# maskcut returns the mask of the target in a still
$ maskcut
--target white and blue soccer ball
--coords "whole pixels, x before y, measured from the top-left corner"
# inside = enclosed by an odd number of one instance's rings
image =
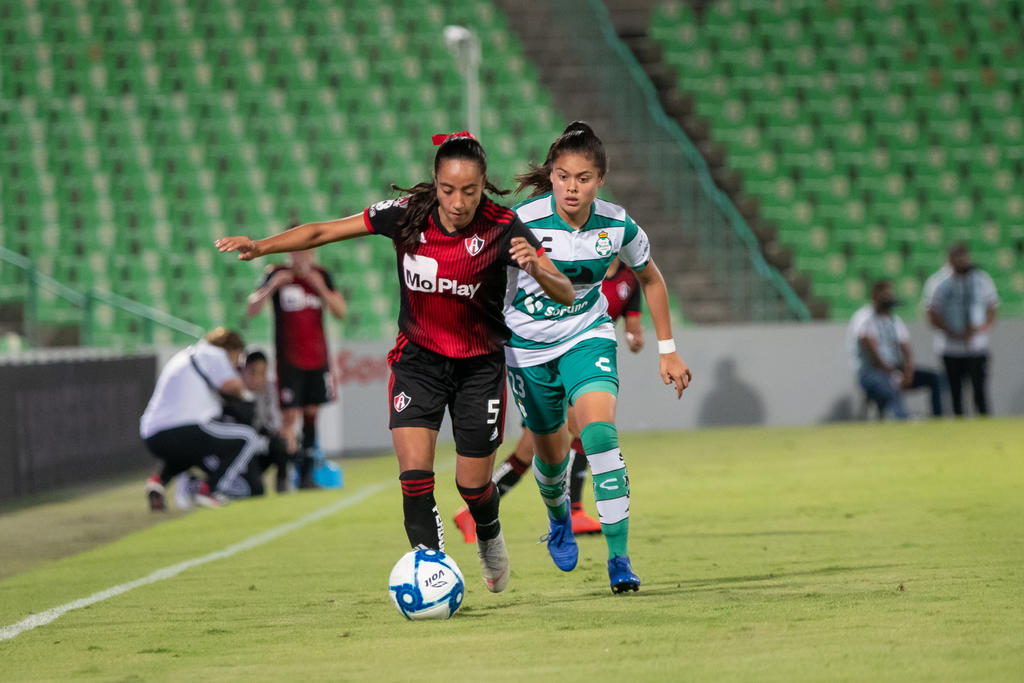
[[[410,620],[433,619],[448,619],[461,607],[465,591],[464,578],[454,559],[439,550],[419,548],[407,553],[396,563],[389,576],[389,591],[392,601],[401,614]]]

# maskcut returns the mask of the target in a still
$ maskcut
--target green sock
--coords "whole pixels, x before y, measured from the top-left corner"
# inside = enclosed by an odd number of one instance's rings
[[[533,470],[540,492],[543,501],[548,508],[550,514],[553,518],[561,520],[569,515],[568,470],[569,458],[567,454],[560,464],[552,465],[546,463],[535,456],[533,460]]]
[[[595,422],[584,427],[581,433],[581,439],[592,473],[596,505],[603,532],[608,548],[609,558],[628,555],[629,499],[629,483],[625,465],[619,448],[616,425],[605,422]]]

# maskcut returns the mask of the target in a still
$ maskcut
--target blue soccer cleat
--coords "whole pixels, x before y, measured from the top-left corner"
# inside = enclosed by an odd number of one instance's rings
[[[612,592],[617,594],[629,591],[638,591],[641,582],[638,576],[632,570],[628,556],[616,556],[608,561],[608,570],[610,579],[610,583]]]
[[[571,571],[577,565],[578,557],[578,547],[573,532],[571,515],[566,515],[565,520],[556,520],[549,514],[549,532],[546,538],[548,550],[556,566],[563,571]]]

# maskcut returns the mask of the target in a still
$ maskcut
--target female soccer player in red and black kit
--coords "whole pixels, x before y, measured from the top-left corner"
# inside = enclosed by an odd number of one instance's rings
[[[635,354],[643,348],[643,330],[641,325],[642,307],[642,291],[634,273],[616,258],[610,263],[602,284],[602,293],[608,304],[608,315],[614,323],[621,317],[625,319],[625,336],[628,348]],[[567,416],[568,427],[573,439],[570,447],[571,473],[569,489],[573,534],[594,534],[602,532],[600,523],[586,513],[582,501],[582,494],[587,468],[587,461],[571,406]],[[495,470],[491,478],[501,497],[519,482],[523,474],[530,470],[534,452],[532,434],[524,425],[522,434],[513,452]],[[466,544],[476,541],[475,524],[468,507],[462,507],[455,513],[454,520],[462,533]]]
[[[503,346],[509,335],[502,311],[507,282],[507,266],[517,266],[531,275],[551,298],[566,306],[575,299],[570,281],[556,269],[536,239],[512,211],[494,203],[483,192],[503,194],[487,181],[485,149],[466,132],[437,137],[433,179],[402,190],[407,196],[369,206],[363,213],[332,221],[308,223],[260,241],[241,236],[217,239],[219,251],[238,251],[240,260],[248,260],[271,253],[300,250],[370,234],[381,234],[394,241],[401,293],[398,340],[388,357],[392,373],[389,385],[390,429],[399,464],[406,532],[411,545],[443,549],[443,525],[433,497],[435,444],[445,408],[450,412],[457,454],[456,484],[475,518],[483,580],[491,592],[503,591],[509,579],[509,561],[498,517],[499,497],[491,480],[495,452],[502,439],[505,405],[505,366]]]
[[[278,395],[282,413],[282,432],[288,452],[296,461],[299,472],[299,488],[315,488],[312,476],[319,406],[333,399],[329,384],[328,346],[323,321],[324,307],[338,320],[344,317],[347,306],[340,292],[335,289],[327,271],[315,263],[312,250],[289,253],[289,264],[270,266],[261,284],[248,298],[247,316],[257,315],[269,299],[273,303]],[[277,471],[277,490],[282,493],[287,488],[284,470]],[[302,419],[301,450],[296,430],[300,415]]]

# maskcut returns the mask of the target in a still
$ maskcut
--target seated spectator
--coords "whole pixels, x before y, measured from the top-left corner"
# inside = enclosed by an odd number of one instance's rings
[[[872,287],[871,304],[866,304],[852,316],[848,329],[848,343],[852,350],[858,381],[870,400],[878,405],[883,415],[890,415],[898,419],[905,419],[909,417],[902,395],[904,391],[926,387],[931,390],[931,408],[933,416],[941,416],[942,410],[940,377],[935,371],[915,367],[909,343],[909,333],[901,318],[891,312],[897,304],[890,282],[882,280]]]
[[[262,494],[262,475],[273,465],[276,469],[276,492],[283,493],[288,491],[287,478],[289,456],[285,440],[281,435],[282,417],[275,388],[267,377],[268,362],[265,354],[259,350],[248,353],[241,375],[245,385],[255,401],[255,415],[252,427],[268,439],[267,449],[258,455],[255,461],[256,466],[249,469],[257,476],[248,478],[253,488],[253,495]]]
[[[149,478],[145,487],[151,510],[166,510],[165,487],[172,478],[195,467],[205,472],[207,479],[196,492],[195,503],[210,507],[222,506],[240,488],[248,489],[244,476],[251,458],[265,446],[264,439],[249,425],[230,422],[224,419],[225,401],[244,397],[244,386],[236,368],[245,346],[239,333],[220,327],[213,330],[197,343],[176,353],[162,369],[152,396],[140,420],[140,434],[150,452],[163,462],[160,471]]]

